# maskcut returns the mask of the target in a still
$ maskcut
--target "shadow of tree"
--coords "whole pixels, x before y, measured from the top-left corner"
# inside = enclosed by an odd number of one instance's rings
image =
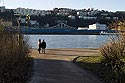
[[[38,83],[42,82],[49,83],[103,83],[100,81],[96,79],[98,78],[93,77],[92,78],[91,73],[87,73],[81,69],[81,68],[76,65],[73,65],[75,64],[71,61],[58,60],[52,59],[35,59],[34,62],[34,74],[30,82],[28,83]],[[90,74],[91,75],[87,75],[89,74]]]

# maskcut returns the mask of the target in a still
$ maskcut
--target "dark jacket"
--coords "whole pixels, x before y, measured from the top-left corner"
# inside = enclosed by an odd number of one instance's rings
[[[46,47],[46,42],[42,42],[41,45],[41,47],[45,49]]]

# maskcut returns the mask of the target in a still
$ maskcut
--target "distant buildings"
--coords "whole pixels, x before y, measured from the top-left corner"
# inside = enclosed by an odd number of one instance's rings
[[[76,17],[86,19],[97,19],[98,15],[99,15],[106,18],[107,19],[111,19],[110,15],[114,12],[110,12],[102,10],[103,11],[97,10],[99,9],[94,10],[94,8],[83,9],[79,10],[66,8],[55,8],[52,10],[40,10],[25,8],[21,8],[21,7],[14,9],[6,9],[5,6],[1,6],[0,9],[1,12],[3,12],[7,10],[13,10],[15,14],[20,14],[24,16],[28,14],[31,15],[38,15],[36,16],[41,15],[41,16],[50,15],[54,15],[67,16],[72,19],[74,19]],[[118,19],[118,17],[117,16],[113,16],[113,19]],[[124,12],[123,10],[122,12]]]
[[[78,30],[107,30],[108,29],[106,25],[107,24],[103,24],[95,23],[96,24],[92,24],[87,27],[78,27],[77,31]]]
[[[101,24],[98,23],[90,25],[89,26],[88,30],[107,30],[107,28],[106,24]]]
[[[84,9],[85,10],[78,10],[77,13],[78,18],[81,18],[87,20],[92,20],[97,19],[97,16],[94,16],[100,12],[97,10],[92,9],[94,8],[90,9],[90,7],[88,10]]]
[[[37,20],[30,20],[29,22],[31,26],[36,27],[34,26],[39,26],[39,22],[38,24]],[[26,20],[27,19],[23,18],[18,19],[20,20],[20,24],[25,26],[26,24]]]
[[[14,13],[16,14],[20,14],[24,16],[28,14],[31,15],[38,15],[36,16],[40,15],[43,16],[51,14],[51,12],[49,11],[42,10],[30,9],[26,8],[28,9],[22,8],[16,8],[18,9],[13,9]]]
[[[13,18],[17,17],[17,19],[15,20],[20,20],[20,22],[21,26],[25,26],[26,24],[26,17],[27,13],[31,18],[29,21],[30,26],[46,27],[50,27],[58,23],[63,22],[64,24],[64,22],[69,25],[73,27],[75,27],[81,29],[86,29],[88,28],[84,28],[89,26],[89,29],[94,30],[104,30],[106,29],[106,25],[102,25],[104,24],[108,24],[107,25],[113,21],[115,20],[119,20],[122,16],[125,17],[125,13],[124,11],[110,12],[104,10],[100,10],[96,9],[96,10],[93,8],[83,9],[75,10],[77,9],[63,8],[55,8],[52,10],[40,10],[25,8],[19,8],[21,7],[14,9],[6,9],[5,6],[1,6],[0,8],[0,12],[4,12],[7,13],[7,12],[4,11],[9,11],[13,10],[12,13],[12,15],[14,11],[14,14],[10,21],[14,20]],[[94,24],[93,23],[97,23],[95,22],[104,23],[102,24]],[[16,26],[16,22],[17,21],[12,21],[15,22],[13,26]],[[9,14],[5,14],[5,19],[6,19],[6,15],[8,15]],[[4,16],[4,13],[0,15],[2,16],[0,17],[2,17],[3,14]],[[16,16],[16,14],[18,15],[20,16]],[[93,24],[93,25],[91,25],[89,24]]]
[[[77,11],[77,15],[84,16],[89,16],[87,15],[93,16],[101,11],[97,10],[94,10],[94,8],[90,9],[89,7],[89,9],[85,9],[79,10]]]

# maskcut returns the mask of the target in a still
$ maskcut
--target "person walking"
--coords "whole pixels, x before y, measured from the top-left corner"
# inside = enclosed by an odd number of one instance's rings
[[[46,43],[44,39],[43,40],[41,44],[42,49],[42,53],[46,54],[45,53]]]
[[[41,48],[42,42],[41,44],[41,39],[39,39],[38,42],[38,51],[40,55]]]

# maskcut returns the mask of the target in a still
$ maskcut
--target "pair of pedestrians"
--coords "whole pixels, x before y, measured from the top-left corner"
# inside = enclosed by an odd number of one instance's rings
[[[41,43],[41,39],[39,39],[38,43],[38,47],[39,55],[42,47],[42,53],[46,54],[45,53],[46,43],[44,40],[44,38],[42,42]]]

